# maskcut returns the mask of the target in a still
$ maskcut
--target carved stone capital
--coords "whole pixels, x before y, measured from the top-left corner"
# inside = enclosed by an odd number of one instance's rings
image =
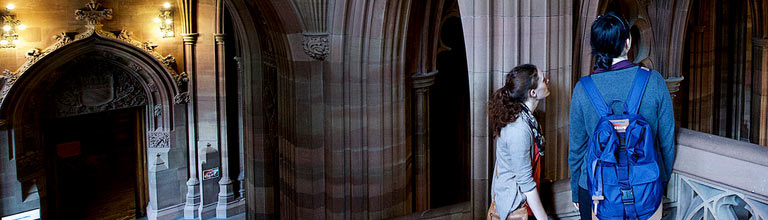
[[[184,43],[187,44],[195,44],[199,36],[199,34],[197,33],[183,33],[179,35],[181,35]]]
[[[438,71],[436,70],[432,72],[422,73],[418,73],[411,76],[414,90],[415,89],[420,89],[427,88],[432,85],[434,84],[434,80]]]
[[[671,77],[665,80],[665,82],[669,91],[670,95],[673,99],[675,98],[680,89],[681,82],[683,81],[684,77],[680,76],[681,77]]]
[[[311,35],[313,34],[305,34],[303,41],[303,48],[306,54],[311,57],[317,60],[323,60],[326,58],[330,51],[328,36],[327,34]]]
[[[225,42],[226,34],[222,33],[218,33],[214,34],[214,37],[216,44],[224,44]]]

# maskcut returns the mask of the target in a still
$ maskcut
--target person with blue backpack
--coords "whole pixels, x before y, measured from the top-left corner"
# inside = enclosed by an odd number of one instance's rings
[[[599,219],[660,219],[662,195],[671,175],[675,155],[674,116],[671,99],[664,79],[659,72],[635,65],[626,58],[631,45],[628,22],[612,12],[598,16],[592,25],[590,41],[595,62],[595,71],[590,75],[582,77],[573,89],[570,111],[569,140],[569,152],[568,161],[571,177],[572,200],[582,219],[592,219],[593,216]]]

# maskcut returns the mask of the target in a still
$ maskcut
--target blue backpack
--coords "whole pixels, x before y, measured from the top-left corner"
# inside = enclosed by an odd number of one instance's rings
[[[588,189],[593,201],[593,209],[599,219],[620,219],[645,220],[651,217],[661,202],[663,192],[659,169],[657,162],[656,143],[651,127],[644,117],[637,112],[651,73],[645,68],[639,68],[627,99],[624,103],[624,112],[620,114],[614,114],[609,106],[622,100],[614,100],[607,106],[590,76],[581,77],[580,81],[600,119],[592,135],[587,143],[587,149]]]

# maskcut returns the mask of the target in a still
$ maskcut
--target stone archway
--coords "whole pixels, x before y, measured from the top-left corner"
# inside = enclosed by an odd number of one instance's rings
[[[45,186],[41,186],[47,193],[41,204],[49,218],[70,219],[112,219],[135,218],[145,216],[148,196],[146,148],[143,138],[146,134],[142,130],[146,113],[147,95],[132,70],[124,67],[108,58],[114,56],[107,51],[95,51],[77,57],[48,75],[44,81],[35,88],[32,100],[37,100],[40,106],[27,105],[24,117],[36,122],[31,126],[40,127],[41,148],[46,162],[45,169]],[[106,212],[98,210],[111,210]]]
[[[175,74],[175,60],[170,56],[162,57],[154,50],[155,46],[148,43],[142,43],[130,37],[127,31],[122,31],[118,34],[101,30],[101,25],[94,25],[82,33],[62,33],[55,44],[43,50],[35,49],[28,54],[28,61],[16,72],[4,71],[5,83],[0,94],[0,118],[4,119],[4,124],[12,134],[11,146],[16,158],[18,178],[24,188],[36,188],[41,190],[24,196],[40,197],[43,213],[45,217],[46,183],[46,167],[43,162],[46,158],[46,149],[39,138],[42,133],[41,121],[46,118],[41,112],[28,110],[41,108],[45,104],[35,98],[47,95],[49,88],[61,75],[60,68],[73,61],[90,56],[96,56],[127,73],[137,82],[145,101],[132,102],[132,106],[144,104],[143,111],[147,113],[143,120],[144,144],[146,148],[148,165],[145,171],[149,177],[148,184],[149,194],[147,210],[150,216],[157,213],[157,209],[163,205],[158,203],[158,197],[180,197],[179,192],[163,192],[157,184],[165,178],[157,173],[168,169],[170,163],[168,153],[176,149],[171,143],[173,126],[172,117],[174,100],[183,101],[179,85],[184,83],[183,74]],[[76,114],[101,111],[124,107],[122,104],[116,103],[114,94],[106,99],[102,99],[103,103],[82,103],[82,97],[79,104],[85,104],[69,110]]]
[[[279,217],[279,188],[277,158],[278,95],[277,86],[278,76],[290,71],[290,57],[286,41],[285,28],[295,26],[284,24],[296,22],[292,9],[272,1],[264,1],[220,0],[216,6],[216,52],[218,67],[216,77],[222,85],[218,102],[227,108],[227,116],[218,118],[229,127],[235,127],[238,132],[227,134],[227,151],[220,152],[228,155],[228,166],[239,163],[239,167],[228,167],[228,176],[232,182],[240,181],[238,197],[245,200],[246,219],[264,218],[269,219]],[[230,201],[223,201],[220,196],[217,211],[218,218],[228,216],[233,213],[218,212],[232,205]],[[232,63],[230,59],[233,54],[236,62]],[[220,190],[229,190],[221,184]],[[232,74],[233,69],[238,72]],[[231,69],[232,64],[237,66]]]

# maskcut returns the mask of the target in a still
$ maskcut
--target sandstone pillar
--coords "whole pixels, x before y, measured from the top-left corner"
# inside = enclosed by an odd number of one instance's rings
[[[752,49],[753,53],[752,62],[752,96],[751,100],[750,129],[750,141],[762,145],[768,145],[768,39],[764,38],[753,38],[752,41],[753,46]]]
[[[419,73],[412,76],[413,82],[413,88],[415,91],[414,103],[415,127],[415,162],[414,160],[415,168],[414,172],[415,180],[415,195],[414,197],[415,211],[423,211],[430,208],[430,205],[429,154],[429,87],[434,84],[434,81],[437,71],[426,73]]]
[[[187,121],[188,135],[189,168],[189,177],[186,183],[187,187],[187,191],[184,210],[184,218],[189,219],[196,219],[200,217],[198,210],[200,202],[200,192],[198,175],[197,170],[197,135],[196,130],[197,126],[196,122],[197,114],[196,106],[197,92],[197,88],[195,84],[196,77],[195,64],[195,45],[197,41],[198,33],[186,33],[182,35],[184,43],[184,51],[185,69],[188,76],[189,100],[187,104]]]
[[[218,117],[218,131],[219,131],[221,178],[219,181],[219,188],[218,201],[216,211],[217,218],[224,218],[231,217],[233,213],[229,213],[228,209],[235,200],[233,189],[233,183],[230,177],[229,168],[229,161],[227,132],[226,89],[226,70],[225,33],[214,34],[216,45],[215,53],[216,65],[217,95]]]

